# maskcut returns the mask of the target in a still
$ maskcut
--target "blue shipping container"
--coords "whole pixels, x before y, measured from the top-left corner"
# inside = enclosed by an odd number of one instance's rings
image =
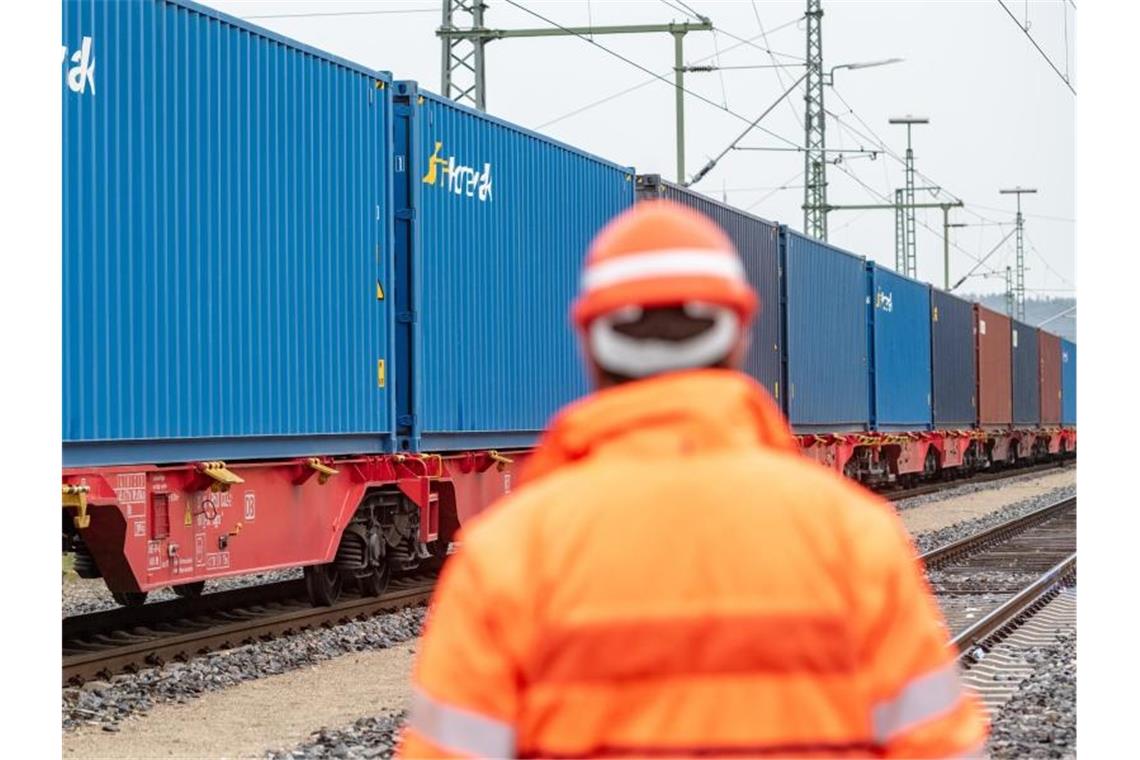
[[[787,412],[791,423],[796,432],[866,430],[870,422],[868,347],[869,338],[865,263],[864,259],[783,227],[781,236],[785,295],[785,342],[787,385]]]
[[[777,402],[781,404],[782,356],[782,312],[780,300],[779,231],[778,225],[712,199],[694,191],[663,180],[657,175],[639,175],[637,179],[638,197],[644,199],[663,198],[677,202],[701,212],[716,221],[729,235],[742,258],[748,280],[760,298],[760,308],[750,330],[750,347],[743,369],[767,390]]]
[[[872,262],[867,262],[867,272],[869,317],[872,323],[872,375],[871,382],[872,426],[876,431],[927,430],[932,427],[931,326],[930,286],[897,274]]]
[[[414,213],[414,226],[400,225],[411,233],[411,272],[396,278],[413,282],[412,303],[399,306],[405,338],[412,343],[411,362],[398,377],[415,379],[410,398],[401,400],[399,446],[439,450],[530,445],[557,409],[587,391],[585,373],[568,315],[589,241],[608,220],[634,203],[633,170],[601,159],[401,82],[396,85],[396,153],[407,156],[405,177],[397,180],[397,215]],[[405,170],[398,156],[397,172]]]
[[[934,426],[939,429],[969,428],[977,425],[977,355],[974,338],[974,319],[973,304],[936,289],[931,289],[931,309],[933,420]]]
[[[1037,426],[1040,422],[1040,381],[1039,344],[1036,327],[1011,319],[1011,360],[1013,424]]]
[[[1061,339],[1061,353],[1062,406],[1061,423],[1066,426],[1075,426],[1077,419],[1077,345],[1069,340]]]
[[[383,450],[392,429],[394,405],[378,362],[390,353],[389,303],[376,300],[376,283],[389,278],[391,243],[389,78],[190,2],[104,2],[79,0],[63,4],[63,437],[65,465],[285,456]]]

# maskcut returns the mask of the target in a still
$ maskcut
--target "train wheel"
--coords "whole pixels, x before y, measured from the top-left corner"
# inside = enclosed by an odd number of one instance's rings
[[[309,599],[313,606],[330,606],[334,604],[340,595],[344,581],[339,571],[333,563],[317,565],[309,565],[304,568],[304,577]]]
[[[195,598],[201,596],[204,589],[205,581],[198,581],[172,587],[173,592],[180,598]]]
[[[391,570],[385,558],[381,558],[379,566],[373,568],[372,573],[366,577],[358,579],[362,593],[367,596],[377,597],[382,595],[386,591],[388,587],[391,575]]]
[[[146,591],[134,591],[118,592],[112,591],[112,598],[119,604],[125,607],[139,607],[145,604],[148,594]]]

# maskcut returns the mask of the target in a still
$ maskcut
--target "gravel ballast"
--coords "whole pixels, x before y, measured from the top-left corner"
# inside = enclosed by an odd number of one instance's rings
[[[421,606],[324,629],[314,630],[206,655],[184,663],[172,663],[160,668],[145,669],[138,673],[115,676],[111,682],[89,682],[78,688],[64,688],[62,696],[62,721],[64,731],[70,731],[82,725],[101,725],[106,730],[115,731],[118,723],[125,718],[146,713],[157,703],[183,703],[208,692],[221,690],[240,683],[313,665],[348,653],[384,649],[420,636],[426,608]]]
[[[1026,652],[1025,661],[1037,664],[1034,672],[1018,686],[1017,690],[994,718],[988,752],[994,758],[1070,758],[1076,756],[1076,636],[1072,633],[1058,634],[1052,645],[1030,649]]]
[[[913,537],[920,553],[926,552],[977,533],[985,529],[1016,518],[1076,495],[1076,485],[1071,485],[1053,489],[1043,494],[1018,501],[981,517],[957,523],[938,530],[921,533]]]
[[[324,727],[313,733],[309,740],[289,750],[279,750],[266,754],[266,760],[311,760],[331,758],[341,758],[386,759],[394,756],[400,729],[407,713],[398,712],[360,718],[349,726],[335,729]]]
[[[978,483],[965,483],[927,494],[907,498],[892,502],[898,511],[902,511],[916,507],[957,498],[987,491],[996,491],[1007,490],[1011,486],[1030,483],[1054,473],[1065,472],[1063,468],[1059,467],[1055,470],[1041,471],[1019,475],[1012,475],[1002,479]],[[885,492],[883,497],[890,498],[890,492]]]

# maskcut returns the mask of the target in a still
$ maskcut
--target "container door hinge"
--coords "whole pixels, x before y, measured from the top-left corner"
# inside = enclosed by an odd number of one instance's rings
[[[414,311],[403,311],[397,314],[397,321],[400,323],[415,323],[417,320],[417,313]]]
[[[339,474],[338,470],[322,462],[317,458],[309,458],[308,463],[309,467],[318,473],[318,483],[322,485],[326,483],[330,477]]]
[[[411,208],[405,208],[403,209],[398,209],[395,213],[396,218],[400,220],[415,220],[415,209]]]
[[[77,529],[86,529],[90,523],[90,517],[87,513],[87,495],[89,488],[85,485],[74,485],[62,484],[62,506],[76,508],[76,514],[73,519],[74,525]]]
[[[232,485],[237,484],[244,483],[244,480],[236,474],[229,470],[224,461],[209,461],[200,463],[198,468],[200,472],[215,481],[210,487],[210,491],[227,491]]]
[[[416,424],[416,415],[412,414],[404,414],[397,417],[397,425],[401,427],[411,428]]]

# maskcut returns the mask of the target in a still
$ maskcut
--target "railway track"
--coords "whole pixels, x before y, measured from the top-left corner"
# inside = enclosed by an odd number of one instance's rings
[[[944,613],[965,674],[963,679],[976,691],[993,715],[1015,691],[1018,685],[1035,667],[1022,656],[1027,650],[1049,644],[1060,631],[1075,630],[1076,589],[1076,500],[1074,496],[921,555],[933,588]]]
[[[62,685],[74,685],[175,660],[186,660],[202,654],[317,627],[335,625],[427,602],[434,586],[435,575],[423,575],[393,581],[389,590],[379,597],[347,597],[331,607],[312,607],[306,597],[302,580],[243,588],[190,599],[150,604],[137,608],[124,608],[64,619],[62,634]]]
[[[1066,499],[933,550],[921,556],[929,580],[942,609],[952,636],[957,636],[1022,594],[1076,552],[1076,497]]]

